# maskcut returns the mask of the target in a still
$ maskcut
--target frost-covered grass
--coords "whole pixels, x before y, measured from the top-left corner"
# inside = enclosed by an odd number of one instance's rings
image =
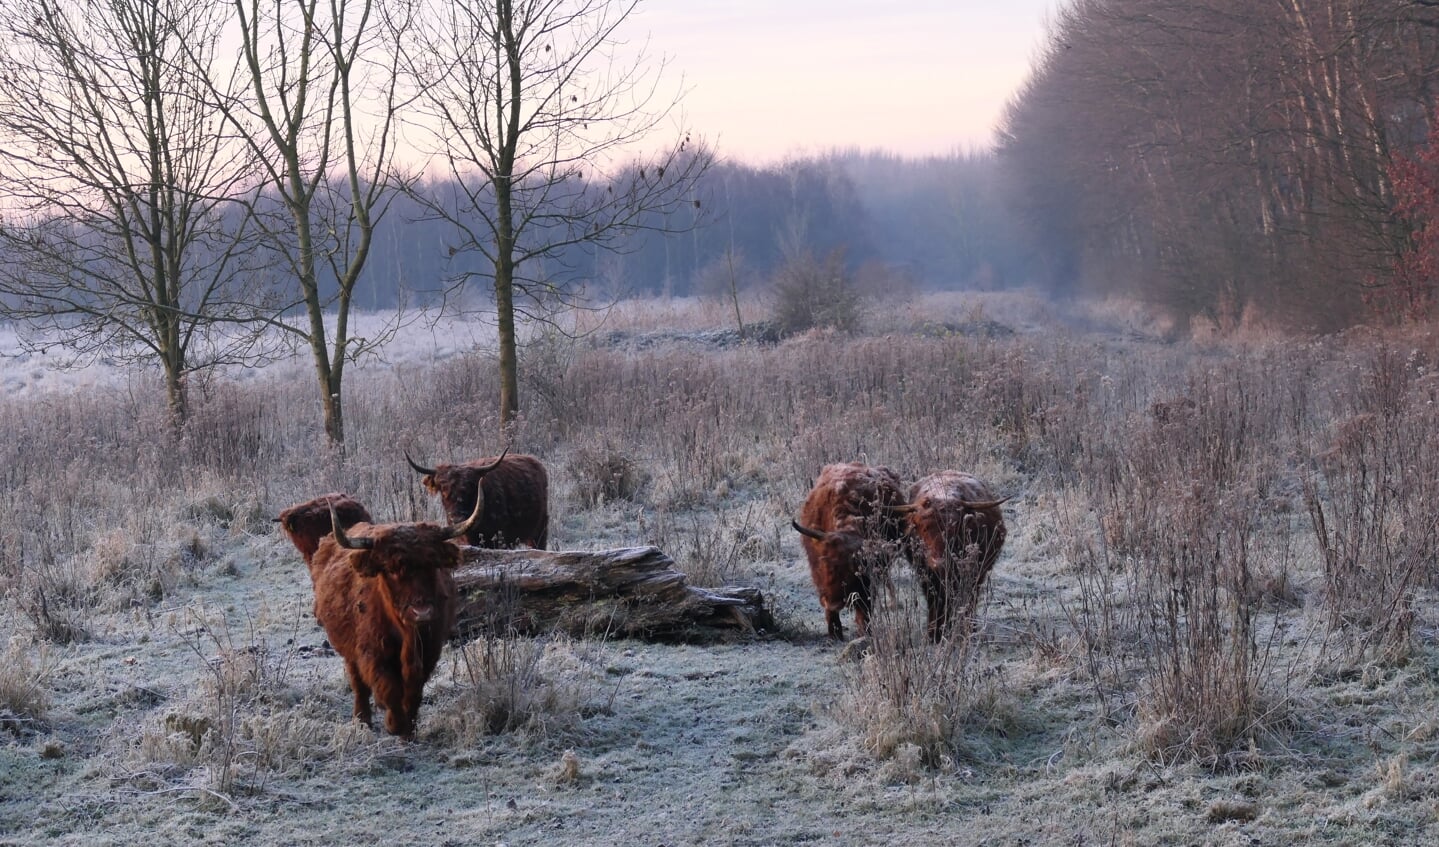
[[[344,672],[313,621],[305,569],[269,519],[285,506],[333,489],[353,493],[382,521],[437,518],[401,451],[430,462],[466,460],[500,448],[486,324],[408,331],[391,350],[351,372],[345,456],[328,449],[303,359],[196,385],[193,420],[178,440],[168,430],[159,389],[145,375],[91,373],[82,388],[7,391],[0,425],[0,844],[413,842],[423,844],[1434,843],[1439,830],[1432,788],[1439,774],[1434,525],[1438,345],[1431,335],[1164,345],[1139,311],[1107,304],[1081,316],[1027,294],[935,295],[869,312],[863,334],[814,332],[773,345],[708,346],[679,339],[641,350],[538,332],[522,358],[525,412],[513,445],[543,458],[551,472],[552,548],[659,544],[697,584],[756,584],[777,613],[775,634],[711,646],[548,638],[453,643],[428,688],[414,745],[352,725]],[[922,636],[923,601],[904,561],[896,562],[868,644],[830,645],[790,520],[822,463],[853,458],[890,465],[908,480],[947,466],[976,472],[1005,495],[1010,534],[970,643],[930,646]],[[604,327],[633,332],[722,329],[732,315],[724,304],[669,300],[621,305]]]

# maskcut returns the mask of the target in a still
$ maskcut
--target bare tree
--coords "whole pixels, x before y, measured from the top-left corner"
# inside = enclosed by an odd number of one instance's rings
[[[699,207],[690,190],[711,162],[710,154],[679,129],[674,142],[658,153],[615,169],[620,157],[629,156],[674,113],[680,94],[666,95],[660,84],[663,63],[653,63],[640,51],[631,51],[618,34],[639,3],[633,0],[431,0],[409,45],[405,68],[419,95],[415,131],[428,141],[424,152],[445,166],[454,191],[449,197],[420,197],[433,214],[454,226],[457,240],[451,253],[482,255],[486,269],[477,275],[491,278],[497,311],[502,421],[509,422],[519,410],[516,316],[542,321],[567,294],[553,267],[567,249],[580,245],[615,250],[625,237],[641,230],[675,231],[694,225],[694,215],[670,215],[683,204]]]
[[[229,0],[230,17],[240,36],[240,73],[247,91],[237,96],[221,88],[213,77],[211,89],[215,106],[257,159],[265,195],[250,208],[265,245],[295,285],[296,296],[280,310],[303,309],[302,321],[277,320],[274,325],[309,347],[321,395],[325,430],[332,445],[342,445],[345,437],[342,392],[345,364],[384,341],[396,329],[393,321],[377,336],[359,337],[350,332],[351,305],[379,222],[403,179],[393,160],[397,111],[394,37],[407,26],[407,0]]]
[[[254,344],[258,296],[238,264],[245,227],[232,208],[250,172],[243,150],[230,143],[178,59],[185,50],[200,68],[210,68],[221,28],[210,4],[193,0],[13,0],[0,7],[0,199],[5,218],[0,228],[0,309],[32,331],[22,336],[31,348],[63,347],[78,364],[97,356],[158,364],[162,372],[172,419],[178,427],[186,418],[185,378],[190,372],[259,354]]]

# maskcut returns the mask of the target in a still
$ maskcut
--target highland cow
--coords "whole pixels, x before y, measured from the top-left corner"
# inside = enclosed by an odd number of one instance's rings
[[[385,711],[385,730],[410,741],[413,737],[423,690],[455,625],[456,593],[452,572],[461,562],[461,549],[452,540],[464,536],[480,519],[483,500],[476,501],[474,512],[463,522],[448,527],[431,523],[355,524],[347,528],[330,499],[332,533],[321,539],[309,562],[315,595],[315,612],[333,647],[342,657],[354,696],[353,717],[368,726],[372,723],[371,695]]]
[[[900,480],[890,468],[853,463],[825,465],[803,505],[800,520],[791,523],[800,534],[831,639],[845,638],[839,612],[853,599],[857,635],[863,637],[867,631],[875,580],[884,578],[902,535],[902,520],[892,511],[903,505],[904,498]]]
[[[906,555],[921,578],[928,611],[927,633],[931,641],[937,642],[962,622],[967,636],[983,586],[1003,546],[1007,532],[999,506],[1009,498],[996,499],[984,483],[970,474],[947,470],[922,478],[911,487],[908,505],[897,511],[907,516]]]
[[[285,534],[301,554],[308,567],[322,538],[332,534],[331,504],[344,529],[361,522],[371,523],[372,519],[366,508],[348,495],[340,493],[330,493],[285,509],[274,521],[280,524]]]
[[[418,464],[406,454],[410,466],[423,476],[422,483],[430,493],[439,495],[450,521],[459,521],[474,508],[478,492],[483,492],[483,518],[468,532],[467,541],[472,546],[492,548],[527,546],[537,549],[546,549],[548,529],[548,483],[546,469],[536,457],[529,455],[508,455],[507,451],[499,456],[462,464],[441,464],[431,469]]]

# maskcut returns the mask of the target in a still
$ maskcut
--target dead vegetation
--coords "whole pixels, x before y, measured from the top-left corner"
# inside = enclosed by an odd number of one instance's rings
[[[393,794],[457,811],[395,833],[424,841],[457,819],[480,841],[612,843],[619,834],[715,844],[820,839],[869,844],[868,833],[1060,843],[1181,840],[1354,841],[1379,827],[1398,843],[1424,843],[1439,828],[1425,790],[1438,776],[1433,596],[1439,552],[1435,383],[1439,344],[1425,334],[1204,347],[1133,340],[1133,331],[1075,335],[1021,301],[999,298],[986,316],[1044,332],[907,334],[904,310],[871,318],[889,337],[816,330],[776,344],[623,350],[577,345],[525,363],[549,393],[516,428],[515,447],[542,457],[554,476],[551,549],[659,545],[695,585],[759,584],[780,619],[772,631],[747,642],[709,646],[493,635],[449,647],[429,690],[416,745],[404,746],[351,724],[342,671],[312,623],[304,568],[267,519],[286,505],[335,489],[357,495],[381,521],[437,518],[400,451],[461,461],[499,448],[487,363],[458,358],[425,367],[423,392],[403,367],[366,374],[365,401],[349,407],[347,457],[332,455],[301,387],[265,378],[206,386],[185,437],[172,440],[157,391],[140,387],[18,399],[0,409],[0,579],[8,644],[0,668],[0,840],[79,842],[101,822],[137,838],[150,827],[181,841],[188,826],[233,827],[236,840],[295,841],[322,822],[352,836],[351,810]],[[974,636],[927,643],[922,594],[905,561],[896,560],[865,644],[830,648],[796,537],[785,529],[822,464],[855,459],[892,466],[908,481],[943,467],[972,471],[1003,497],[1011,534],[981,603]],[[30,787],[45,780],[89,810],[69,816]],[[704,324],[655,311],[620,327]],[[184,797],[187,822],[163,818]]]

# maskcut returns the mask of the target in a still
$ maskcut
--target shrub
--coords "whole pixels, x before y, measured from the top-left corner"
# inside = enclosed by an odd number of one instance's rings
[[[876,758],[900,761],[913,757],[927,767],[938,767],[962,758],[979,758],[984,744],[983,734],[991,729],[1008,730],[1018,724],[1018,710],[1004,687],[999,670],[981,668],[977,637],[951,637],[931,644],[925,629],[924,601],[916,591],[899,592],[900,602],[876,604],[867,639],[854,643],[863,653],[845,676],[845,687],[835,717],[858,732],[863,747]]]
[[[1322,558],[1325,585],[1324,602],[1332,629],[1348,636],[1340,644],[1351,653],[1345,660],[1403,661],[1411,654],[1416,623],[1415,590],[1433,577],[1435,560],[1439,557],[1439,527],[1431,511],[1439,490],[1439,450],[1432,435],[1438,422],[1433,405],[1414,403],[1410,377],[1414,369],[1389,349],[1381,349],[1363,373],[1355,397],[1356,413],[1333,426],[1331,447],[1318,453],[1304,484],[1305,501]]]
[[[607,502],[636,500],[641,489],[649,481],[649,474],[629,456],[615,448],[608,440],[595,444],[586,444],[575,448],[567,464],[568,474],[573,483],[575,498],[586,508],[594,508]]]
[[[458,685],[458,695],[438,707],[430,723],[438,734],[450,743],[471,747],[480,737],[522,730],[544,734],[568,729],[578,721],[585,698],[584,685],[552,670],[551,665],[574,655],[571,644],[566,638],[534,639],[511,635],[486,635],[450,652],[455,666],[453,674]]]
[[[858,327],[861,315],[861,297],[845,264],[842,250],[834,250],[821,259],[804,250],[784,263],[775,271],[772,285],[775,297],[774,318],[782,333],[792,334],[815,328],[829,328],[851,331]]]

